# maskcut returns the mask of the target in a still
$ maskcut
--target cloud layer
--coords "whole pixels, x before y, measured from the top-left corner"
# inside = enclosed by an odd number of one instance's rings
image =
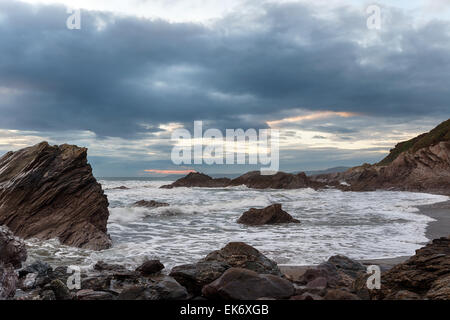
[[[112,139],[125,139],[132,144],[143,139],[155,139],[155,144],[161,144],[161,124],[178,123],[190,128],[194,120],[202,120],[217,128],[262,128],[272,121],[301,117],[306,114],[327,112],[359,114],[385,126],[392,122],[403,123],[424,118],[447,119],[450,102],[450,26],[448,21],[432,21],[417,25],[414,17],[392,7],[385,13],[381,31],[367,30],[365,12],[358,7],[335,7],[328,9],[303,3],[268,3],[256,7],[250,4],[245,10],[230,13],[211,24],[177,23],[82,10],[82,30],[68,30],[65,26],[68,15],[65,7],[56,5],[32,5],[10,1],[1,1],[0,9],[0,129],[38,132],[52,132],[51,138],[61,132],[88,132],[106,143]],[[317,138],[328,132],[339,133],[344,137],[360,131],[360,127],[349,128],[343,119],[335,119],[332,125],[326,122],[315,124]],[[299,122],[303,129],[309,125]]]

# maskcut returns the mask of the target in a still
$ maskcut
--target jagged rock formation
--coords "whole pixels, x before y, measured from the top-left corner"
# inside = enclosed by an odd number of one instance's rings
[[[219,178],[215,179],[201,173],[191,173],[169,185],[162,186],[161,188],[188,187],[223,187],[244,185],[249,188],[258,189],[285,189],[314,188],[316,189],[324,186],[324,184],[319,182],[310,180],[305,173],[291,174],[289,173],[279,172],[273,175],[261,175],[260,171],[252,171],[232,180],[225,178]]]
[[[274,204],[263,209],[258,209],[252,208],[244,213],[237,221],[237,223],[253,226],[258,225],[270,224],[287,223],[300,223],[300,221],[294,218],[286,212],[282,210],[282,204]]]
[[[5,225],[16,235],[23,238],[36,238],[43,239],[58,238],[61,243],[72,246],[97,250],[105,249],[111,247],[111,241],[107,233],[108,201],[100,185],[93,176],[91,167],[87,162],[87,149],[69,145],[51,146],[45,141],[34,146],[14,152],[9,152],[0,159],[0,225]]]
[[[424,134],[405,142],[399,143],[391,152],[388,156],[379,163],[374,165],[366,164],[358,167],[352,168],[342,173],[319,175],[312,177],[313,180],[324,183],[337,186],[345,190],[360,191],[370,191],[379,189],[392,190],[397,190],[440,193],[443,194],[450,194],[450,118],[428,133]],[[340,185],[345,181],[345,185]]]
[[[160,188],[170,189],[176,187],[224,187],[228,186],[231,180],[227,178],[223,178],[215,179],[209,176],[202,173],[192,172],[186,176],[177,180],[173,183],[169,185],[165,185]]]
[[[414,295],[421,299],[450,300],[450,237],[432,240],[434,241],[421,249],[416,250],[416,254],[405,262],[396,266],[381,275],[382,283],[380,297],[386,299],[398,299],[405,296],[410,297]],[[398,295],[400,291],[402,293],[400,297]]]

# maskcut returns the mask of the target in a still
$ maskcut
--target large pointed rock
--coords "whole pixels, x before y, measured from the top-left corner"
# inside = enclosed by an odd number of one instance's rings
[[[58,238],[61,243],[72,246],[97,250],[105,249],[111,247],[111,240],[107,234],[108,206],[108,201],[100,185],[93,176],[91,167],[87,161],[87,149],[71,145],[51,146],[46,142],[14,152],[9,152],[0,159],[0,225],[5,225],[16,235],[23,238],[34,238],[45,239]]]

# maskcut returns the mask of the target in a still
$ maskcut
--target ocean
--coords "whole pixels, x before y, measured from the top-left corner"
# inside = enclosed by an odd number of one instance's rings
[[[337,253],[356,259],[386,258],[411,255],[430,239],[425,238],[426,225],[433,219],[419,213],[416,206],[446,201],[450,197],[420,193],[383,191],[369,192],[344,192],[332,189],[316,191],[312,189],[282,190],[253,190],[243,186],[222,188],[188,188],[160,189],[159,186],[173,182],[147,179],[101,179],[101,183],[110,203],[110,215],[108,230],[113,242],[113,248],[99,252],[63,246],[57,240],[41,241],[28,239],[29,261],[42,260],[54,265],[76,265],[86,269],[100,260],[110,263],[119,263],[132,269],[147,259],[159,259],[169,269],[176,265],[192,263],[214,250],[220,249],[230,241],[243,241],[253,246],[281,265],[308,265],[320,263]],[[263,208],[273,203],[281,203],[286,211],[302,223],[249,227],[235,223],[241,214],[250,208]],[[133,203],[140,200],[152,200],[167,202],[170,206],[151,209],[132,207]],[[130,189],[122,190],[113,189],[123,185]]]

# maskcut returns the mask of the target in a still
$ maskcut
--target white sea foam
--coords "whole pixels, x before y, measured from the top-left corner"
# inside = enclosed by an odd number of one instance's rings
[[[190,188],[158,189],[168,181],[103,181],[102,182],[110,203],[110,218],[108,226],[114,245],[111,249],[99,252],[64,247],[54,241],[29,243],[31,259],[43,259],[55,264],[75,263],[87,266],[99,260],[127,265],[133,267],[147,258],[158,258],[169,268],[177,264],[193,262],[231,241],[243,241],[255,247],[281,264],[313,264],[321,262],[333,254],[342,254],[358,259],[364,259],[410,255],[429,240],[425,237],[426,226],[432,219],[419,213],[415,206],[447,201],[449,197],[419,193],[379,191],[375,192],[343,192],[333,189],[317,191],[310,189],[288,190],[253,190],[242,186],[225,188]],[[249,227],[240,225],[235,222],[242,213],[252,207],[261,208],[276,202],[283,203],[283,209],[302,222],[301,224]],[[153,200],[167,202],[171,206],[151,209],[131,207],[133,203],[140,200]],[[125,190],[112,189],[123,185],[131,189]]]

